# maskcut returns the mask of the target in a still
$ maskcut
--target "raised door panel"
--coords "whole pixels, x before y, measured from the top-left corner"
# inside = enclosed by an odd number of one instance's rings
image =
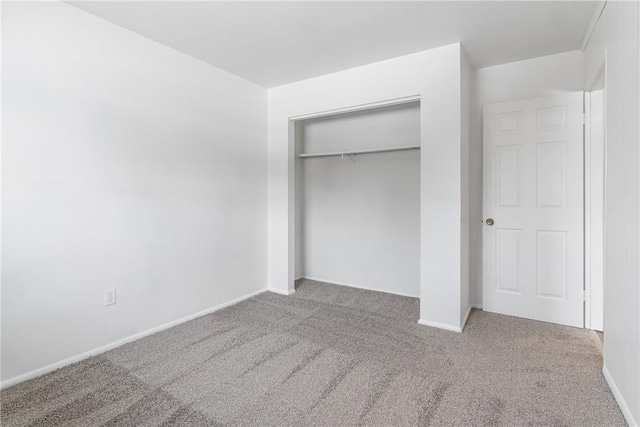
[[[521,160],[521,146],[517,145],[515,146],[500,146],[495,148],[496,167],[495,168],[496,192],[496,207],[500,208],[509,207],[518,207],[520,204]]]
[[[500,292],[505,292],[521,294],[521,275],[520,261],[521,247],[521,230],[513,229],[496,229],[495,233],[496,239],[495,269],[496,283],[496,290]]]
[[[542,231],[538,230],[536,238],[536,295],[539,297],[565,300],[567,291],[567,233],[562,231]]]
[[[559,106],[555,106],[537,109],[537,131],[540,132],[558,130],[566,129],[567,119],[567,113],[566,106],[561,105]]]
[[[564,208],[566,204],[566,144],[563,140],[559,142],[543,142],[537,144],[536,158],[537,172],[536,170],[537,180],[537,208]]]

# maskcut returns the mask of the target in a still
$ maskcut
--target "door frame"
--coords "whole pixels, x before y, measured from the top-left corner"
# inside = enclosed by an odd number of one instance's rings
[[[584,284],[585,295],[584,328],[603,332],[604,290],[604,265],[606,230],[605,222],[606,174],[606,79],[606,59],[595,77],[586,87],[584,94],[584,227],[584,255],[585,259]],[[597,141],[591,125],[598,120],[602,121],[601,141]],[[594,105],[595,99],[592,101],[591,93],[597,90],[602,90],[601,105]],[[592,279],[592,274],[597,270],[601,271],[603,281],[599,284]],[[598,209],[598,205],[591,202],[598,199],[602,200],[602,209]],[[602,224],[600,237],[595,229],[598,223]],[[593,250],[599,245],[601,249],[601,257]],[[602,186],[595,186],[591,184],[597,181],[602,182]],[[603,165],[602,169],[596,168],[597,164]]]

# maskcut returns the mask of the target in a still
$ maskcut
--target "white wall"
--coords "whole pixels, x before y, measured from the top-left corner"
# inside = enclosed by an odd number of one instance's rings
[[[2,273],[2,380],[6,380],[208,308],[266,288],[266,90],[60,2],[2,3],[3,106],[2,199],[3,232]],[[118,304],[108,307],[103,306],[103,290],[116,286]]]
[[[471,272],[471,301],[474,306],[482,306],[482,214],[482,183],[483,175],[482,152],[482,107],[488,104],[538,97],[566,91],[583,91],[583,55],[580,50],[557,54],[474,70],[472,74],[472,93],[474,105],[472,109],[471,126],[470,170],[471,180],[471,258],[470,262]]]
[[[471,82],[471,71],[465,51],[461,49],[461,120],[461,235],[461,289],[460,306],[461,324],[465,323],[471,308],[471,250],[471,233],[472,229],[471,214],[473,209],[472,202],[478,203],[471,196],[471,176],[470,171],[471,153],[470,124],[472,91]]]
[[[608,2],[585,50],[585,85],[590,85],[596,78],[606,59],[606,148],[605,209],[604,344],[604,373],[629,424],[637,426],[640,422],[640,185],[640,58],[640,2]]]
[[[418,297],[420,290],[420,152],[415,150],[357,156],[353,159],[336,157],[308,158],[298,163],[302,170],[297,202],[302,207],[301,226],[298,238],[302,238],[296,250],[301,252],[300,266],[296,265],[296,275],[323,281]],[[420,145],[420,113],[419,102],[300,121],[296,124],[304,153],[312,153]]]
[[[294,291],[295,235],[293,123],[290,118],[412,96],[420,96],[422,100],[420,116],[421,136],[421,293],[421,323],[460,331],[461,255],[461,63],[460,44],[455,44],[270,89],[268,99],[268,287],[275,292],[290,293]]]
[[[298,126],[294,124],[294,138],[293,142],[294,146],[294,189],[295,193],[294,200],[294,232],[295,236],[294,245],[295,258],[294,263],[294,276],[296,280],[304,276],[305,267],[304,263],[305,259],[304,255],[305,253],[303,245],[305,241],[303,237],[304,233],[304,177],[303,173],[306,160],[301,159],[299,155],[304,152],[303,136],[301,122],[298,122]]]

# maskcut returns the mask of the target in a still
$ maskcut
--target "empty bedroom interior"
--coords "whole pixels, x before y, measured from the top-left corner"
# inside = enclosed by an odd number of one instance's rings
[[[283,2],[57,1],[1,3],[1,208],[0,425],[50,425],[232,425],[236,426],[359,425],[640,425],[640,1]]]

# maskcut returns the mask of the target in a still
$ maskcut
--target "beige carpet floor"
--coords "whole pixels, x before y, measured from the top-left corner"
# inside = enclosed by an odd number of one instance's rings
[[[235,305],[0,392],[2,426],[223,426],[446,426],[450,425],[523,426],[620,426],[626,423],[601,373],[602,361],[596,337],[588,331],[473,310],[462,334],[417,325],[419,306],[417,299],[312,282],[302,281],[293,297],[265,293]]]

